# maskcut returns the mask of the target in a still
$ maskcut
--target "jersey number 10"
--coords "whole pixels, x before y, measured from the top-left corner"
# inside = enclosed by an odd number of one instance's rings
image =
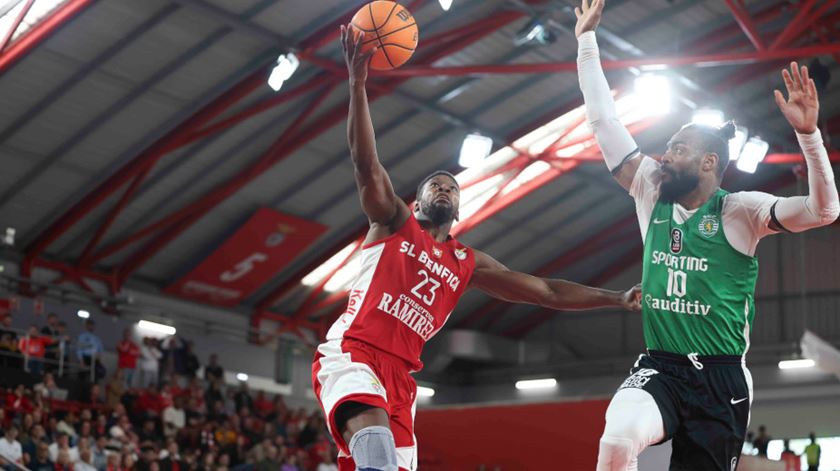
[[[672,296],[683,297],[686,293],[687,274],[684,272],[679,270],[675,271],[668,267],[668,272],[667,295]]]

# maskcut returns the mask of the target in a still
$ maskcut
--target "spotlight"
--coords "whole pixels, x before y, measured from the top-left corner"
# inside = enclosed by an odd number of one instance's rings
[[[435,394],[435,390],[432,388],[425,387],[421,386],[419,386],[418,385],[417,392],[418,397],[433,397]]]
[[[729,151],[730,161],[735,161],[739,160],[740,155],[747,141],[749,134],[748,128],[737,126],[736,128],[735,135],[729,142]]]
[[[670,81],[666,76],[657,74],[643,74],[636,78],[634,84],[635,93],[638,100],[638,106],[644,107],[647,112],[651,115],[659,115],[669,113],[671,108],[671,86]]]
[[[694,111],[692,118],[692,123],[697,124],[715,127],[720,127],[724,122],[724,114],[721,110],[702,108]]]
[[[460,153],[459,161],[459,165],[465,168],[468,168],[479,165],[489,156],[492,150],[493,142],[491,138],[476,133],[467,135],[464,139]]]
[[[752,137],[744,145],[737,163],[737,168],[744,172],[751,173],[755,173],[758,164],[762,162],[766,156],[769,149],[769,144],[758,137]]]
[[[274,91],[279,91],[285,81],[289,79],[299,67],[299,59],[292,53],[286,53],[288,54],[283,54],[278,57],[276,64],[269,77],[268,84]]]
[[[86,319],[90,318],[90,314],[89,311],[85,310],[78,310],[77,312],[77,316],[82,319]]]
[[[248,381],[249,377],[247,374],[243,373],[237,373],[236,375],[236,379],[239,381],[244,382]]]
[[[521,29],[517,33],[514,42],[515,46],[521,46],[529,43],[533,43],[541,45],[545,45],[550,44],[556,41],[556,36],[549,30],[541,19],[534,18]]]
[[[552,378],[543,379],[525,380],[517,381],[515,385],[516,389],[521,390],[546,389],[556,387],[557,383],[556,379]]]
[[[143,320],[138,321],[138,328],[152,332],[168,335],[174,335],[176,332],[176,328],[171,326]]]
[[[796,360],[784,360],[779,362],[778,365],[779,369],[785,370],[790,369],[797,369],[810,368],[815,366],[814,360],[808,359],[800,359]]]
[[[449,11],[450,8],[453,2],[453,0],[439,0],[439,3],[441,7],[444,11]]]

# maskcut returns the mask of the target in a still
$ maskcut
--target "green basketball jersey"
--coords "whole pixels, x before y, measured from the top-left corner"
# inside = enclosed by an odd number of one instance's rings
[[[743,355],[747,348],[754,315],[754,293],[758,270],[757,258],[745,255],[733,248],[726,239],[723,228],[722,210],[727,191],[719,190],[683,224],[673,222],[673,204],[660,201],[655,204],[645,239],[642,283],[643,295],[642,307],[644,334],[647,348],[681,354],[696,353],[702,355]]]

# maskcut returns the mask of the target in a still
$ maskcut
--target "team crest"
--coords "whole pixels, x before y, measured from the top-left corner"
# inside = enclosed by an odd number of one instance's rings
[[[467,257],[467,249],[465,248],[463,249],[455,249],[454,253],[457,259],[462,261],[466,259]]]
[[[673,228],[671,231],[670,251],[675,254],[679,254],[682,250],[683,246],[683,233],[681,229],[677,228]]]
[[[719,228],[719,222],[717,216],[713,215],[707,215],[703,217],[698,228],[700,233],[704,236],[708,238],[712,237],[718,232]]]
[[[434,257],[439,258],[443,257],[442,256],[442,251],[440,248],[434,247],[433,248],[433,253]]]

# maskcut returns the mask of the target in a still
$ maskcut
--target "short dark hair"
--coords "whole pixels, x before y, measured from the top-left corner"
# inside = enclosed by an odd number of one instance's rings
[[[421,197],[425,184],[430,180],[435,177],[440,175],[444,175],[452,179],[458,185],[457,179],[454,175],[447,171],[439,170],[432,173],[423,179],[420,183],[417,188],[416,194],[416,198],[418,201]]]
[[[720,178],[728,166],[730,161],[729,148],[729,140],[735,137],[736,127],[734,121],[729,121],[719,127],[693,123],[685,126],[681,130],[689,130],[695,132],[699,138],[698,143],[701,152],[714,153],[718,155],[719,159],[717,174]]]

